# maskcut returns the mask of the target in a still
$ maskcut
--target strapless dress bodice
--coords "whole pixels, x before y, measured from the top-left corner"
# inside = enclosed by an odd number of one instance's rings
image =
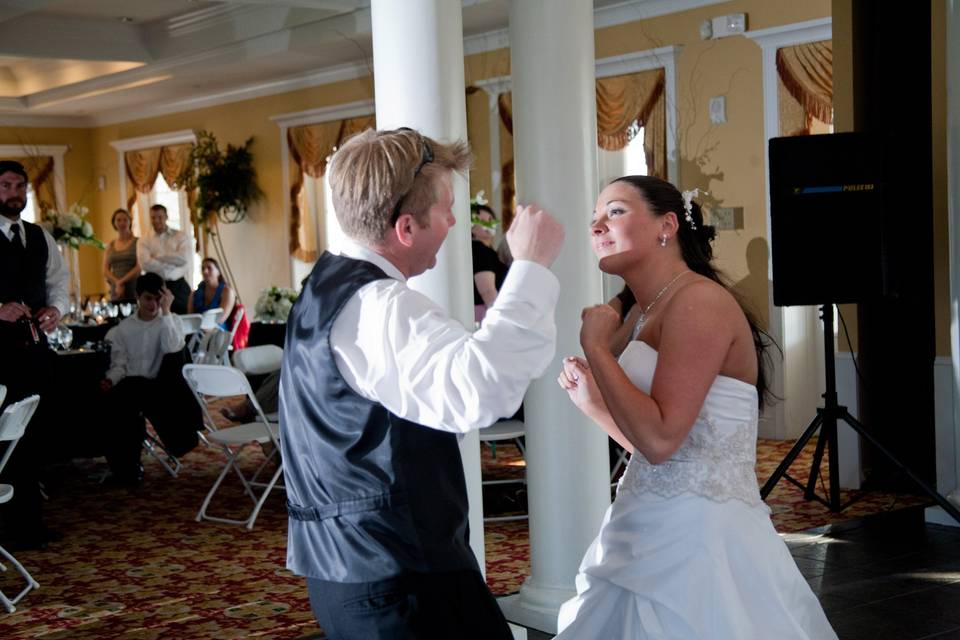
[[[640,452],[635,451],[621,480],[619,490],[625,489],[640,493],[650,493],[667,498],[690,492],[717,501],[736,499],[751,505],[762,505],[755,472],[758,412],[757,390],[754,386],[740,380],[720,375],[715,380],[708,392],[698,416],[685,441],[670,459],[660,464],[651,464]],[[650,392],[658,356],[658,352],[644,342],[631,341],[620,357],[619,363],[634,385],[646,393]]]

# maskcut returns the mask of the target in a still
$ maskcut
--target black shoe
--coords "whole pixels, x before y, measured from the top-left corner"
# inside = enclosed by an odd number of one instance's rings
[[[130,469],[113,473],[104,480],[104,485],[114,487],[122,487],[126,488],[137,487],[143,482],[144,476],[144,470],[142,465],[138,464]]]
[[[18,551],[41,550],[47,548],[48,545],[59,542],[63,539],[63,535],[57,531],[53,530],[41,525],[40,527],[31,529],[26,531],[20,531],[12,533],[9,538],[4,538],[0,543],[5,548],[9,551]]]

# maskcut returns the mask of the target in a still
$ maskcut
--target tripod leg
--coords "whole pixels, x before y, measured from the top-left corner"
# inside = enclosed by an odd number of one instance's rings
[[[816,446],[809,473],[808,480],[804,494],[804,499],[809,500],[814,499],[815,495],[816,480],[820,472],[824,451],[828,440],[827,433],[827,424],[823,423],[823,414],[818,409],[818,417],[821,419],[822,425],[821,433]]]
[[[842,510],[840,497],[838,455],[838,438],[836,418],[834,417],[829,423],[825,423],[825,430],[827,434],[821,433],[828,441],[828,462],[830,489],[829,490],[829,507],[832,512],[838,512]]]
[[[761,498],[765,499],[770,493],[792,464],[822,423],[822,416],[818,413],[791,449],[787,455],[761,489]]]
[[[933,499],[953,518],[960,524],[960,511],[932,487],[913,473],[907,466],[902,463],[856,420],[847,411],[839,417],[872,445],[885,457],[908,476],[917,486]]]

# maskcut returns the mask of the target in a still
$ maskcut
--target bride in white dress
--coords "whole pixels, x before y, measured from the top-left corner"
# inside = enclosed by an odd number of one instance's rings
[[[601,270],[622,276],[638,301],[625,323],[608,304],[585,309],[580,341],[586,358],[566,358],[559,380],[576,406],[633,455],[597,537],[584,556],[577,579],[577,596],[562,606],[557,639],[758,640],[831,640],[837,638],[815,597],[773,527],[758,490],[755,468],[758,411],[767,389],[763,373],[765,338],[721,281],[711,263],[713,229],[704,225],[699,207],[669,183],[652,177],[629,176],[610,183],[599,196],[590,229]]]

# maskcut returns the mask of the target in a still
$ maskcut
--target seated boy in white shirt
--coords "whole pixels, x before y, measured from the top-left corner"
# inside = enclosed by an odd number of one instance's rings
[[[112,424],[107,445],[107,458],[117,484],[138,484],[142,478],[143,471],[140,461],[142,443],[146,434],[144,418],[148,418],[170,454],[179,457],[197,445],[197,430],[202,427],[198,408],[180,374],[185,338],[180,317],[170,312],[174,297],[158,274],[146,273],[136,281],[137,311],[108,332],[106,339],[111,344],[111,364],[100,387],[107,392]]]

